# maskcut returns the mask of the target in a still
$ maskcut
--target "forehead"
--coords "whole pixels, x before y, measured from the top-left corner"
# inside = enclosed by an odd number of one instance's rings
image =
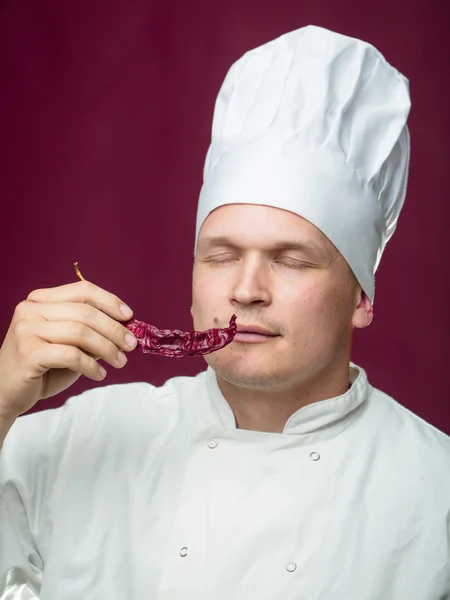
[[[205,220],[201,228],[198,239],[199,248],[207,245],[216,244],[229,240],[237,245],[256,247],[270,245],[279,246],[283,243],[289,244],[291,243],[308,244],[315,247],[330,251],[334,250],[334,246],[322,232],[310,222],[295,213],[286,210],[264,205],[242,204],[231,204],[222,206],[212,211]]]

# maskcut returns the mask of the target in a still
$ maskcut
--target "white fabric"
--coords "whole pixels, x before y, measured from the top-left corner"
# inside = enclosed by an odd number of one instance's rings
[[[30,591],[8,596],[3,588],[6,575],[33,582],[40,600],[142,600],[331,600],[442,600],[450,598],[450,439],[369,384],[364,371],[352,364],[350,390],[342,396],[305,407],[290,418],[282,435],[238,430],[231,410],[221,393],[211,368],[195,377],[175,377],[159,388],[142,383],[100,388],[70,399],[64,407],[19,418],[8,435],[0,457],[0,589],[9,600],[35,597]]]
[[[205,162],[203,186],[199,198],[196,227],[196,241],[203,222],[211,211],[223,205],[237,203],[269,205],[296,213],[314,224],[329,238],[345,258],[369,298],[374,299],[374,276],[386,243],[393,234],[405,198],[409,161],[409,135],[406,123],[410,108],[408,80],[387,62],[380,52],[368,43],[317,27],[309,26],[284,35],[247,53],[231,67],[220,90],[215,106],[211,142]]]

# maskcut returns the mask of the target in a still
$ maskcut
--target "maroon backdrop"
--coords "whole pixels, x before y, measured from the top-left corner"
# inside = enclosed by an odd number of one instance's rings
[[[449,217],[447,183],[450,154],[449,84],[450,58],[445,1],[382,0],[371,4],[358,0],[276,0],[181,1],[43,0],[0,1],[1,260],[0,339],[4,337],[15,306],[33,289],[76,281],[73,264],[77,259],[86,278],[119,295],[135,309],[135,315],[158,326],[190,329],[191,274],[196,204],[201,182],[203,161],[208,145],[214,100],[228,67],[244,52],[283,33],[308,24],[320,25],[372,42],[410,79],[413,104],[411,119],[412,149],[411,173],[407,201],[395,236],[388,246],[378,274],[374,321],[370,328],[356,333],[353,360],[367,369],[371,381],[407,407],[450,434],[447,375],[449,317],[447,293]],[[125,370],[110,368],[106,383],[144,380],[159,385],[172,375],[195,374],[206,367],[202,358],[174,360],[133,354]],[[38,405],[37,409],[61,405],[68,392]],[[71,390],[72,394],[96,385],[83,377]]]

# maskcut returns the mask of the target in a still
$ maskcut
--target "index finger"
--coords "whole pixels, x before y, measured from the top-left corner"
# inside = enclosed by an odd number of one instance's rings
[[[39,289],[33,291],[28,295],[27,300],[37,302],[75,302],[86,303],[91,305],[117,320],[129,320],[132,316],[134,311],[115,295],[92,283],[87,281],[80,281],[78,282],[50,288]]]

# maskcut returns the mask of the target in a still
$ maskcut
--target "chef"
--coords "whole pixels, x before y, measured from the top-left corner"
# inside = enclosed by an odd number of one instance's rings
[[[285,35],[245,54],[231,67],[218,95],[198,206],[191,310],[196,330],[226,326],[232,314],[237,315],[238,333],[229,346],[205,356],[208,367],[194,377],[174,377],[158,388],[148,383],[104,386],[68,399],[63,407],[19,417],[41,399],[66,389],[81,373],[97,381],[106,377],[94,357],[120,368],[136,344],[122,324],[132,315],[118,298],[86,281],[34,292],[18,306],[0,352],[0,429],[4,442],[0,457],[0,600],[119,600],[128,599],[181,600],[437,600],[450,599],[450,438],[371,385],[365,371],[351,361],[352,331],[370,325],[374,298],[374,276],[385,247],[394,232],[405,197],[409,162],[409,135],[406,123],[410,108],[408,82],[372,45],[312,25]]]

